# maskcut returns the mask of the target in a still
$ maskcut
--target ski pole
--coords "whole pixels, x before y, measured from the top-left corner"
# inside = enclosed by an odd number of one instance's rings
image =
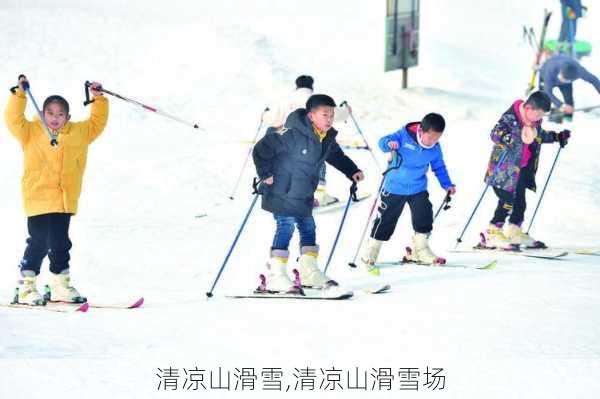
[[[354,113],[350,113],[351,120],[352,120],[359,134],[362,138],[365,144],[367,150],[368,150],[372,157],[379,171],[381,172],[381,168],[372,149],[369,144],[366,138],[356,120],[353,114]],[[340,105],[340,106],[349,105],[347,101],[343,101]]]
[[[445,197],[442,203],[435,214],[433,220],[435,220],[441,211],[443,208],[443,210],[447,210],[451,208],[451,207],[449,204],[451,200],[451,196],[449,192],[447,192]]]
[[[538,74],[539,69],[542,55],[543,55],[544,43],[549,22],[552,13],[545,9],[544,14],[542,30],[540,36],[535,60],[534,67],[531,78],[528,85],[526,92],[526,97],[534,90],[535,86],[535,81]]]
[[[392,159],[389,165],[391,165],[382,174],[382,178],[380,182],[379,188],[376,196],[371,207],[367,220],[362,232],[357,249],[355,253],[352,261],[347,264],[351,267],[356,268],[357,267],[356,262],[360,252],[361,247],[369,227],[374,211],[377,207],[383,189],[386,176],[390,171],[394,169],[398,169],[401,165],[402,159],[398,162],[398,154],[396,150],[392,154]]]
[[[231,193],[229,197],[232,200],[234,200],[234,196],[236,192],[240,182],[249,159],[253,149],[254,145],[256,142],[259,134],[262,128],[263,123],[263,119],[264,113],[270,109],[268,107],[261,113],[261,119],[254,137],[252,143],[249,148],[245,159],[242,165],[239,175]]]
[[[253,191],[254,198],[245,216],[241,225],[231,246],[226,256],[210,289],[206,294],[207,298],[211,298],[216,285],[236,245],[246,224],[253,209],[260,195],[258,190],[258,186],[262,181],[255,178],[253,182],[254,193]]]
[[[348,212],[351,202],[358,201],[356,194],[357,188],[357,184],[354,180],[350,188],[350,192],[349,196],[341,221],[338,231],[331,250],[323,272],[326,273],[331,261],[336,247]]]
[[[596,105],[578,108],[573,109],[573,113],[578,112],[589,112],[594,110],[600,108],[600,104]],[[570,114],[568,114],[563,111],[557,111],[555,112],[549,112],[548,115],[549,117],[553,117],[557,116],[562,118],[563,117]]]
[[[197,123],[186,121],[175,116],[169,114],[161,110],[151,106],[142,103],[136,100],[128,98],[99,86],[97,90],[115,97],[127,102],[137,105],[149,111],[160,115],[188,126],[197,129],[201,129]],[[90,100],[89,91],[89,87],[91,86],[91,82],[87,81],[84,84],[86,100],[84,102],[84,106],[86,106],[95,101],[93,99]]]
[[[468,227],[480,204],[483,199],[486,192],[490,185],[490,178],[486,184],[484,189],[469,218],[459,237],[456,240],[455,248],[462,242],[462,238]],[[506,149],[501,155],[495,168],[493,172],[492,177],[495,177],[498,170],[504,159],[507,154]]]
[[[557,151],[557,152],[545,183],[542,191],[539,198],[532,217],[527,230],[525,234],[529,234],[529,232],[532,226],[538,210],[542,200],[552,174],[560,154],[563,147],[561,145]]]
[[[57,135],[53,134],[47,124],[41,111],[30,90],[30,86],[28,80],[24,80],[22,83],[23,90],[24,90],[32,102],[45,129],[47,135],[50,140],[50,145],[53,147],[58,146]],[[27,79],[25,75],[21,74],[18,78],[19,82],[23,78]],[[18,86],[14,86],[10,90],[13,94],[18,87]]]

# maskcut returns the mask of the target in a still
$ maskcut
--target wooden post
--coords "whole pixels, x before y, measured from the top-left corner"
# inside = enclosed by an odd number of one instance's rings
[[[402,89],[406,89],[408,86],[408,68],[402,68]]]

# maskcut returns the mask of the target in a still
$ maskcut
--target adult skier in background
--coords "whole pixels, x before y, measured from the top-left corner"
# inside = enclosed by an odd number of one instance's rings
[[[600,92],[600,79],[582,66],[578,61],[567,55],[563,54],[556,54],[547,59],[540,69],[540,89],[546,93],[560,114],[564,114],[568,119],[572,118],[574,110],[573,82],[579,79],[581,79],[593,85],[599,94]],[[563,99],[559,99],[553,92],[554,88],[558,88],[562,95]]]

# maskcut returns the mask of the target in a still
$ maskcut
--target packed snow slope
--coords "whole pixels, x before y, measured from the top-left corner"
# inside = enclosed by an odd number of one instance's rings
[[[401,72],[383,73],[384,2],[348,0],[290,2],[271,0],[202,2],[145,0],[88,2],[72,0],[2,0],[0,81],[6,90],[0,101],[2,110],[19,73],[26,73],[38,103],[51,94],[63,94],[70,102],[74,121],[86,118],[90,109],[82,107],[84,80],[97,80],[110,90],[202,125],[200,132],[111,97],[108,127],[90,149],[79,213],[71,222],[73,283],[93,302],[122,304],[144,295],[145,307],[134,311],[92,309],[86,315],[0,308],[0,398],[41,395],[48,398],[280,397],[282,393],[262,391],[265,368],[280,367],[286,397],[388,397],[405,396],[445,398],[598,398],[600,364],[600,257],[570,254],[555,261],[492,254],[455,254],[450,252],[484,187],[482,180],[491,147],[489,131],[512,102],[524,94],[533,58],[532,49],[521,41],[522,24],[539,28],[544,6],[558,12],[557,0],[487,2],[434,0],[422,2],[419,67],[410,70],[409,90],[401,90]],[[251,202],[252,165],[246,169],[234,200],[228,200],[240,170],[263,109],[289,93],[298,74],[313,74],[316,90],[349,102],[369,143],[432,111],[444,114],[448,125],[441,142],[449,172],[459,192],[435,222],[432,249],[464,268],[386,267],[378,281],[348,269],[373,199],[351,206],[329,273],[347,287],[388,282],[393,289],[386,295],[366,295],[357,289],[355,299],[343,301],[232,300],[225,295],[251,292],[264,268],[274,228],[273,217],[256,206],[209,302],[205,298]],[[600,246],[599,114],[578,114],[570,126],[574,137],[561,153],[531,233],[551,246],[572,249]],[[27,235],[20,191],[22,150],[3,124],[0,128],[0,298],[4,304],[11,299]],[[195,367],[207,372],[231,371],[232,390],[182,390],[186,371]],[[412,235],[408,210],[379,258],[397,261]],[[494,194],[489,190],[464,237],[465,248],[475,243],[494,211]],[[323,263],[330,251],[342,212],[316,216]],[[348,151],[367,176],[360,190],[376,192],[381,175],[366,151]],[[598,46],[600,12],[592,3],[589,13],[580,23],[578,36]],[[236,368],[254,368],[258,378],[255,392],[234,390]],[[308,392],[295,391],[295,368],[315,368],[316,389]],[[391,392],[371,389],[373,369],[390,368],[395,376]],[[543,147],[537,179],[541,188],[559,147],[555,144]],[[369,371],[369,390],[348,390],[347,374],[356,369]],[[590,85],[575,83],[577,106],[599,103],[600,98]],[[349,181],[329,167],[329,191],[345,200]],[[444,368],[445,389],[435,391],[426,386],[426,368]],[[161,372],[170,367],[179,369],[179,392],[163,391]],[[408,367],[419,368],[419,392],[400,391]],[[343,370],[340,385],[326,395],[328,369]],[[445,194],[430,175],[430,198],[437,209]],[[592,71],[600,74],[600,58],[596,52],[581,62]],[[527,222],[540,194],[528,193]],[[340,135],[357,135],[353,124],[339,125]],[[498,258],[496,269],[484,271],[475,268]],[[557,36],[560,17],[552,17],[550,35]],[[43,284],[49,276],[46,262],[40,279]],[[293,239],[292,258],[297,254],[297,239]],[[379,166],[386,158],[376,150]]]

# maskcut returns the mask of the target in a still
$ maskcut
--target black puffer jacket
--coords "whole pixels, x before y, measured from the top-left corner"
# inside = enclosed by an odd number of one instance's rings
[[[286,130],[282,133],[269,131],[255,146],[253,152],[253,157],[258,176],[263,179],[273,176],[274,180],[272,185],[261,184],[259,191],[262,195],[262,208],[272,213],[293,216],[303,217],[312,215],[314,195],[319,179],[319,170],[323,162],[327,162],[343,173],[350,179],[359,170],[354,162],[346,156],[335,140],[338,131],[332,128],[328,132],[321,143],[314,131],[305,109],[298,109],[289,115],[285,124]]]

